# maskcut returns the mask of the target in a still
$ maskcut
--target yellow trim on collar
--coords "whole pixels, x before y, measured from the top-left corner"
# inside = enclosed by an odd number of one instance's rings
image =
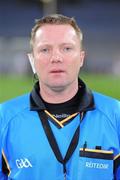
[[[54,120],[59,126],[63,128],[64,127],[64,123],[68,121],[72,118],[76,116],[76,115],[80,113],[78,112],[73,114],[69,116],[61,121],[59,121],[50,113],[46,110],[44,112]]]
[[[64,127],[61,122],[60,122],[52,115],[46,110],[45,109],[45,113],[48,115],[56,122],[62,127]]]
[[[69,120],[77,115],[79,113],[75,113],[69,116],[60,122],[63,124]]]

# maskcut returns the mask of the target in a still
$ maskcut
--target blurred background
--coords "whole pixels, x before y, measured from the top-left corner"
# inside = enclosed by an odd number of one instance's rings
[[[29,42],[31,30],[34,24],[35,19],[39,19],[44,15],[51,13],[58,13],[73,17],[77,20],[78,24],[82,30],[84,35],[84,47],[86,51],[86,58],[84,67],[82,70],[81,76],[88,85],[92,89],[113,97],[120,99],[120,0],[8,0],[10,1],[0,0],[0,102],[4,101],[26,92],[30,91],[34,83],[34,81],[32,77],[32,73],[30,65],[28,61],[27,54],[30,50]]]

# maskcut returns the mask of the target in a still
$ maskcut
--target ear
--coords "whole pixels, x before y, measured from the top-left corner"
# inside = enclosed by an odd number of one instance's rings
[[[29,60],[34,74],[36,73],[35,67],[34,64],[34,58],[32,53],[28,53],[27,55]]]
[[[80,67],[82,67],[84,62],[85,56],[85,51],[80,51]]]

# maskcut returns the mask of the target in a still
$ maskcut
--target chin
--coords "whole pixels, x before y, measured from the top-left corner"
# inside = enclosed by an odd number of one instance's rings
[[[53,86],[63,86],[67,84],[67,81],[65,79],[61,78],[55,78],[51,80],[48,82],[48,83]]]
[[[55,90],[59,90],[59,91],[63,90],[67,87],[67,83],[59,82],[51,82],[51,84],[50,82],[48,86],[52,89]]]
[[[52,86],[50,87],[52,91],[57,92],[61,92],[65,90],[66,88],[66,86],[61,86],[63,85],[59,86],[61,85],[57,86]]]

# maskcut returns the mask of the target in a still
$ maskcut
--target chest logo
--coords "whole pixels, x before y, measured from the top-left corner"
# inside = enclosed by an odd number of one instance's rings
[[[27,168],[32,167],[32,165],[28,159],[26,158],[22,158],[24,159],[16,159],[16,164],[18,168]]]

